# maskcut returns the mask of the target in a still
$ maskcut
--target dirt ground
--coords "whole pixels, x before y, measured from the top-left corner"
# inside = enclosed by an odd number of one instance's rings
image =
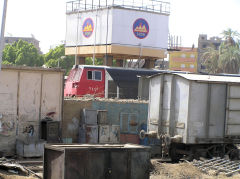
[[[39,179],[37,177],[31,176],[24,176],[14,175],[7,173],[6,173],[3,171],[1,171],[0,174],[0,179]]]
[[[219,176],[214,176],[214,171],[213,173],[212,171],[213,175],[207,174],[205,174],[198,170],[198,168],[194,167],[191,163],[183,162],[175,164],[169,163],[163,163],[159,162],[155,159],[152,159],[151,162],[152,166],[151,170],[150,179],[240,179],[240,174],[236,174],[231,177],[227,177],[222,174],[217,175]],[[4,171],[0,171],[0,179],[37,179],[37,177],[32,176],[26,177],[24,176],[10,175]],[[38,174],[38,175],[42,177],[42,173]]]
[[[240,174],[236,174],[230,177],[227,177],[222,174],[217,175],[219,176],[209,175],[205,174],[200,171],[190,163],[183,162],[181,163],[176,164],[168,163],[160,163],[155,160],[150,161],[152,162],[152,168],[153,166],[151,174],[150,179],[240,179]]]

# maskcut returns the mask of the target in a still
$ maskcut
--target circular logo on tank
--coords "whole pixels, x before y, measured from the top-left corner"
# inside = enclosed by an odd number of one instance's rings
[[[141,18],[140,18],[136,20],[133,25],[133,32],[136,37],[140,39],[142,39],[146,38],[149,32],[149,27],[148,23],[145,19]]]
[[[92,35],[94,27],[93,20],[90,18],[89,18],[85,19],[85,20],[82,27],[83,35],[87,38],[88,38]]]

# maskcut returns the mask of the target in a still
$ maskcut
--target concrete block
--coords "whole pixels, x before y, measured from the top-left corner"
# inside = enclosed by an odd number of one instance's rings
[[[18,155],[22,157],[42,157],[43,155],[44,150],[44,146],[46,143],[46,141],[42,140],[33,141],[29,141],[17,140],[16,145],[16,149],[17,155]]]

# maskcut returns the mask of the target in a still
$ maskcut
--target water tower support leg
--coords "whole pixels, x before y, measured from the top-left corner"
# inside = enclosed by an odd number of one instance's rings
[[[85,63],[85,57],[77,56],[77,58],[75,62],[75,65],[84,65]]]
[[[123,67],[123,60],[121,59],[116,59],[116,63],[117,67]]]
[[[107,66],[113,66],[113,56],[106,55],[104,58],[104,65]]]
[[[145,63],[143,67],[144,68],[149,68],[147,69],[154,68],[155,64],[155,60],[151,59],[145,59]]]

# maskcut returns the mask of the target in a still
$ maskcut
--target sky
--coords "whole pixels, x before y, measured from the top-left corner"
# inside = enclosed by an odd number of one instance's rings
[[[207,34],[208,37],[215,36],[220,36],[221,32],[229,28],[240,32],[240,24],[238,19],[240,8],[240,0],[165,0],[171,2],[171,13],[169,19],[169,32],[173,35],[181,36],[182,40],[182,46],[191,47],[194,43],[196,47],[199,34]],[[65,40],[66,22],[66,17],[65,13],[66,9],[66,3],[70,0],[8,0],[7,19],[6,18],[5,36],[18,36],[29,37],[32,35],[40,41],[40,48],[45,54],[50,48],[60,44]],[[0,0],[2,6],[4,0]]]

